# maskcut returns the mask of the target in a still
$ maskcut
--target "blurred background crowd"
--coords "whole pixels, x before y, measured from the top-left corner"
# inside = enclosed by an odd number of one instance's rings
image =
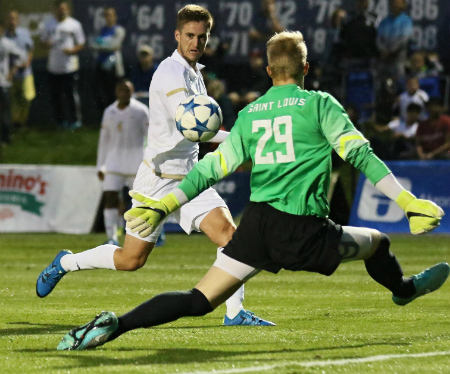
[[[430,22],[440,17],[439,0],[408,1],[404,0],[306,0],[298,1],[256,0],[252,2],[223,1],[212,11],[217,21],[206,50],[200,62],[206,66],[203,72],[209,95],[218,100],[224,115],[223,128],[230,131],[240,109],[255,100],[271,86],[266,71],[265,43],[271,35],[284,29],[298,29],[304,33],[310,52],[311,73],[306,79],[306,89],[330,92],[342,103],[353,122],[370,141],[376,153],[385,160],[450,159],[450,136],[448,58],[440,55],[434,28],[416,29],[413,22],[419,18],[418,8]],[[34,23],[30,23],[30,5],[20,0],[14,0],[0,7],[0,140],[4,147],[15,141],[13,135],[23,129],[32,127],[74,131],[82,126],[99,127],[103,110],[115,100],[115,83],[125,76],[133,81],[136,98],[148,105],[148,88],[157,64],[172,53],[176,46],[172,40],[161,39],[160,34],[152,34],[152,30],[170,29],[169,38],[174,28],[164,16],[164,1],[130,3],[126,1],[60,0],[47,2],[47,8]],[[290,13],[302,11],[302,7],[317,8],[316,21],[322,16],[322,28],[318,32],[291,21]],[[128,31],[131,17],[145,33],[144,37]],[[438,29],[448,43],[450,32],[447,21],[445,30]],[[88,25],[76,18],[82,18],[87,12],[94,22]],[[130,42],[134,53],[121,53],[125,49],[130,51]],[[170,2],[174,9],[183,5]],[[230,27],[226,33],[221,24]],[[233,57],[240,53],[239,60]]]

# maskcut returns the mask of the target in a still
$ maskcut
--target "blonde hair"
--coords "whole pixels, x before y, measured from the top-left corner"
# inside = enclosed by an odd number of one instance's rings
[[[283,31],[272,36],[267,43],[267,51],[268,63],[272,73],[272,78],[281,78],[285,79],[290,78],[295,78],[302,74],[307,58],[307,48],[302,33],[298,31]]]
[[[190,4],[185,6],[180,10],[177,15],[177,30],[181,32],[185,24],[191,22],[204,22],[209,24],[209,29],[211,29],[213,25],[213,18],[210,12],[205,8],[194,4]]]

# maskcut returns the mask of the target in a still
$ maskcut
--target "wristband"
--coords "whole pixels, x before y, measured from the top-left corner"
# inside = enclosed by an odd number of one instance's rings
[[[399,205],[402,210],[405,210],[406,206],[412,201],[416,199],[416,198],[413,194],[406,190],[402,190],[398,197],[396,198],[395,202]]]

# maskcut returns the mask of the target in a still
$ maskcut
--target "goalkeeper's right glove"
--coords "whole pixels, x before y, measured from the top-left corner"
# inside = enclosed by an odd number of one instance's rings
[[[441,217],[446,213],[436,204],[429,200],[417,199],[414,195],[404,189],[399,195],[395,201],[404,211],[409,222],[411,233],[415,235],[426,233],[432,231],[440,225]]]
[[[129,193],[132,198],[144,204],[126,211],[124,217],[127,222],[127,227],[134,233],[138,233],[141,238],[149,236],[156,228],[165,217],[180,207],[180,205],[173,192],[166,195],[160,200],[156,200],[132,190]]]

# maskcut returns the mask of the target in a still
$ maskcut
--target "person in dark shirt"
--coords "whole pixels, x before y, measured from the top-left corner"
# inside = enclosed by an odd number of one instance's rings
[[[156,70],[157,66],[153,61],[154,52],[152,47],[148,45],[141,45],[138,49],[137,54],[138,60],[138,64],[132,72],[131,75],[131,80],[135,88],[135,93],[134,97],[140,101],[148,106],[149,104],[148,100],[149,98],[149,88],[153,75]]]
[[[443,114],[444,109],[439,99],[435,98],[431,98],[426,105],[430,117],[427,120],[419,122],[416,134],[417,144],[417,154],[421,160],[444,159],[450,159],[450,116]]]
[[[376,31],[377,21],[377,14],[368,10],[369,0],[355,0],[356,12],[348,22],[343,25],[340,35],[344,62],[346,68],[368,68],[372,66],[375,58],[378,54],[376,43],[377,29]]]

